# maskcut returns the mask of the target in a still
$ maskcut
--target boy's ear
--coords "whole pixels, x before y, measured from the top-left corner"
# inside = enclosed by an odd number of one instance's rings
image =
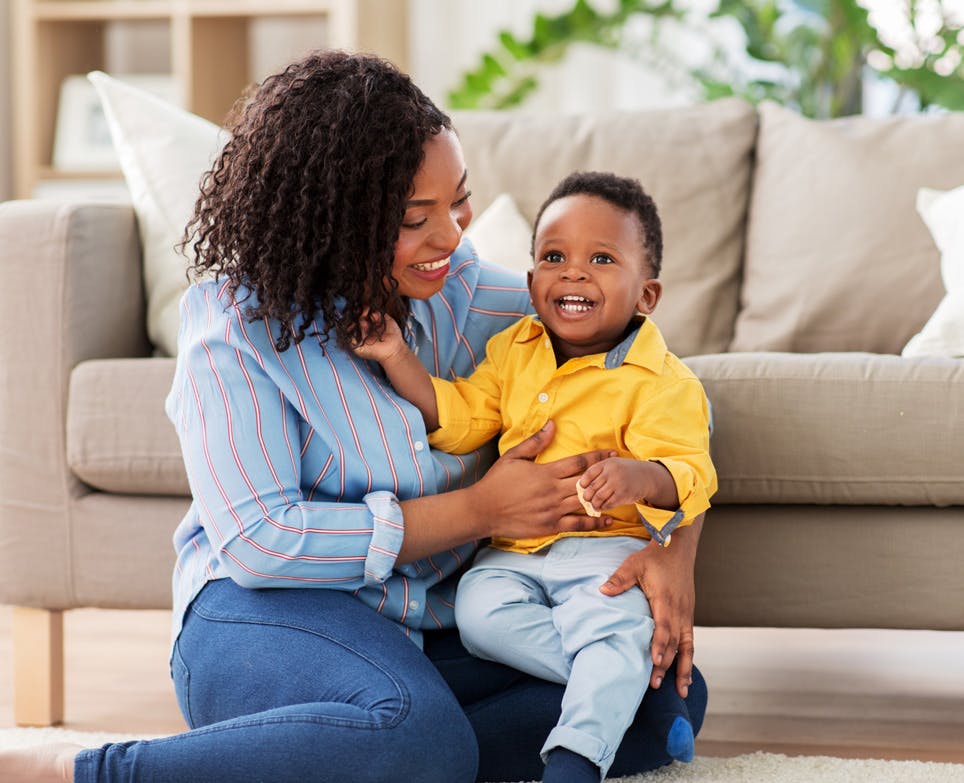
[[[637,303],[637,311],[645,315],[649,315],[654,311],[661,297],[662,289],[662,284],[658,279],[650,278],[645,281]]]
[[[526,275],[527,283],[527,287],[531,293],[532,282],[533,278],[533,271],[531,268],[527,271]]]

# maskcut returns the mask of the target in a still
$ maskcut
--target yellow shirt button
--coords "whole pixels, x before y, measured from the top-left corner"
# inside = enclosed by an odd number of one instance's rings
[[[539,394],[537,399],[541,403],[545,403],[548,401],[549,397],[550,396],[546,393],[544,392]]]

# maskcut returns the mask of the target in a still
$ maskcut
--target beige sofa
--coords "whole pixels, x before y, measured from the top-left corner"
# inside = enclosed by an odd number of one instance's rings
[[[640,177],[660,205],[665,227],[664,298],[655,315],[671,346],[702,378],[715,409],[713,447],[721,487],[706,522],[698,564],[698,623],[714,625],[964,629],[964,362],[949,358],[903,358],[898,355],[943,296],[938,251],[913,206],[918,187],[948,189],[964,183],[964,115],[811,123],[773,105],[757,110],[733,100],[689,108],[591,118],[505,115],[458,116],[478,214],[500,193],[509,192],[529,220],[554,182],[574,168],[610,169]],[[135,214],[130,206],[21,201],[0,205],[0,570],[0,602],[16,606],[17,720],[26,724],[61,718],[60,611],[77,607],[160,608],[170,606],[171,533],[190,502],[178,444],[162,409],[175,359],[155,357],[147,337],[145,295]]]

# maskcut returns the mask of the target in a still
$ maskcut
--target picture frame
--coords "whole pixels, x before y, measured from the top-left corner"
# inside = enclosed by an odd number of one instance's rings
[[[85,76],[79,74],[66,77],[61,85],[58,106],[52,157],[52,164],[55,169],[66,172],[92,172],[113,171],[119,169],[119,162],[113,146],[108,124],[97,93]],[[172,104],[182,107],[184,103],[172,74],[134,74],[115,77],[134,86],[152,93]]]

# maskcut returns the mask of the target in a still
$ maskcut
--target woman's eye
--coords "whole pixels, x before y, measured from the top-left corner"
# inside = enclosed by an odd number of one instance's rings
[[[597,264],[610,264],[614,263],[613,259],[609,256],[604,254],[596,254],[591,258],[592,263]]]
[[[409,229],[416,229],[420,228],[426,224],[427,219],[423,218],[423,219],[417,221],[411,222],[403,222],[402,227]]]
[[[561,253],[553,251],[544,254],[541,259],[549,263],[560,263],[564,261],[564,257]]]
[[[472,195],[471,191],[467,191],[464,196],[453,202],[452,207],[459,207],[467,203]]]

